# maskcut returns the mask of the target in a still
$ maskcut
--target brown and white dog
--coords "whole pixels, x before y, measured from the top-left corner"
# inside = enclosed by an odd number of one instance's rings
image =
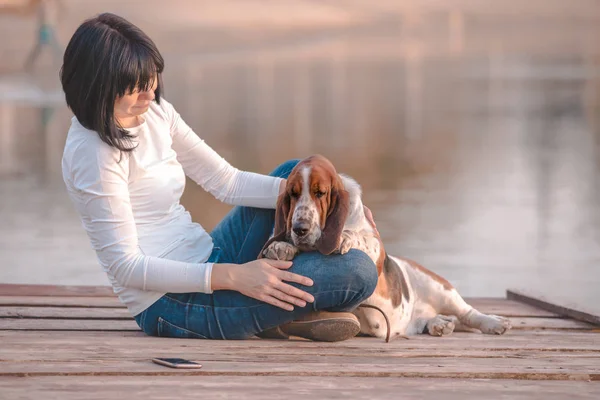
[[[316,155],[303,160],[292,171],[287,181],[286,191],[278,198],[274,234],[264,247],[259,257],[291,261],[298,252],[317,250],[323,254],[346,253],[352,248],[364,251],[376,264],[378,271],[378,283],[373,295],[362,304],[378,307],[389,319],[392,338],[426,332],[434,336],[448,335],[455,330],[478,331],[489,334],[502,334],[511,328],[509,320],[499,316],[483,314],[467,304],[449,282],[413,261],[388,255],[378,234],[365,215],[360,185],[350,177],[338,174],[331,162],[322,156]],[[384,338],[389,334],[384,316],[376,310],[360,307],[353,311],[361,323],[361,334]]]

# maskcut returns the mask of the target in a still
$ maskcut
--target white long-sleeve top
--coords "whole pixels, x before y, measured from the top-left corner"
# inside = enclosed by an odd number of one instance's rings
[[[96,132],[85,129],[74,116],[67,137],[62,160],[63,177],[70,197],[78,212],[99,261],[120,300],[127,306],[132,315],[140,313],[166,293],[211,292],[211,279],[212,263],[207,262],[213,248],[212,237],[197,223],[192,222],[191,216],[180,203],[187,175],[218,199],[229,204],[275,209],[281,179],[239,170],[233,167],[197,136],[182,119],[170,103],[161,98],[160,105],[152,101],[141,125],[127,130],[136,137],[137,148],[132,153],[124,153],[120,161],[120,152],[103,142]]]

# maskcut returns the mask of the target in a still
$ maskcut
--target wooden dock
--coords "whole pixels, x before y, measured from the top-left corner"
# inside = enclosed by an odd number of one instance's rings
[[[509,398],[600,399],[600,327],[518,301],[499,298],[476,298],[467,300],[483,312],[511,317],[514,329],[502,337],[468,333],[455,333],[442,339],[425,335],[395,340],[388,344],[376,338],[359,338],[339,343],[318,343],[302,340],[278,341],[254,339],[243,341],[212,341],[146,337],[107,287],[0,286],[0,399],[73,399],[142,398],[146,399],[179,397],[263,399],[272,397],[289,399],[304,398],[416,398],[422,399]],[[174,370],[150,363],[152,357],[181,357],[198,361],[204,365],[201,370]]]

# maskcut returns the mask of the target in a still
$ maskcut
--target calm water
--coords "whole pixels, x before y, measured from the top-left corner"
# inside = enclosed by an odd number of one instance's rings
[[[354,176],[364,187],[366,204],[372,209],[388,252],[413,258],[450,280],[466,296],[502,296],[507,288],[531,288],[552,296],[565,297],[595,307],[600,299],[600,204],[600,50],[591,37],[600,33],[598,13],[577,19],[558,16],[545,24],[535,17],[504,15],[482,20],[443,11],[427,16],[415,33],[410,27],[382,24],[368,30],[233,53],[189,54],[167,50],[166,95],[192,128],[230,162],[241,169],[266,172],[284,160],[319,152],[331,158],[340,171]],[[60,98],[41,108],[27,102],[5,101],[0,103],[0,260],[0,282],[80,284],[106,284],[106,280],[64,190],[60,172],[60,159],[70,117]],[[210,230],[228,210],[189,181],[183,201],[196,220]],[[5,78],[0,89],[6,99],[27,82]],[[560,21],[561,35],[556,34],[556,21]]]

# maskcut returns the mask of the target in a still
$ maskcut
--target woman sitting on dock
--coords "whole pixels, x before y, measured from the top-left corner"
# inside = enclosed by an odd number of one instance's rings
[[[66,49],[60,77],[68,106],[74,113],[65,146],[62,164],[64,181],[100,263],[120,300],[126,305],[143,331],[152,336],[222,339],[244,339],[254,335],[285,338],[294,335],[316,340],[337,341],[353,337],[359,330],[358,320],[350,311],[371,295],[377,283],[376,267],[366,254],[353,250],[344,255],[323,256],[316,252],[299,254],[293,263],[256,258],[273,230],[276,200],[285,187],[285,180],[298,161],[288,161],[278,166],[268,176],[235,169],[193,132],[170,103],[163,98],[162,74],[165,62],[152,40],[138,28],[119,16],[106,13],[87,20],[76,30]],[[180,204],[187,176],[221,201],[235,206],[209,235]]]

